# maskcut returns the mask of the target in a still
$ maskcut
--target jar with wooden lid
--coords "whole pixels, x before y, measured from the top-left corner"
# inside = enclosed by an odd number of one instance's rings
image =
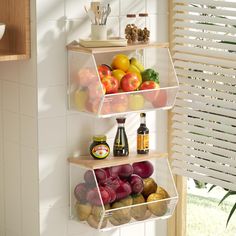
[[[139,13],[137,19],[136,23],[138,28],[138,41],[141,42],[145,43],[149,42],[150,34],[150,19],[148,13]]]
[[[138,31],[136,19],[136,14],[127,14],[125,19],[124,22],[124,29],[125,37],[127,40],[128,44],[136,43],[138,40]]]

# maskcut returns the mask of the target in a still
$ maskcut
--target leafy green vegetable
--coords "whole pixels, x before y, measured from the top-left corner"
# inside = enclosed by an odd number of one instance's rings
[[[154,70],[149,68],[149,69],[144,70],[141,74],[142,78],[143,83],[145,81],[153,81],[159,84],[159,73]]]

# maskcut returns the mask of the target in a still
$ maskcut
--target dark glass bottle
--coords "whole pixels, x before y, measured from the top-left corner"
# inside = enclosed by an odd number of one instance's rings
[[[126,134],[124,125],[126,118],[122,117],[116,119],[118,124],[118,127],[116,135],[114,142],[113,151],[113,155],[116,156],[128,156],[129,154],[129,149],[128,140]]]
[[[140,116],[140,126],[137,131],[137,153],[140,154],[148,154],[149,152],[149,130],[146,126],[146,115],[145,113],[141,113]]]

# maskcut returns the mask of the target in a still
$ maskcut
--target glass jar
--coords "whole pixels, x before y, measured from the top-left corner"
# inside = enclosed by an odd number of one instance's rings
[[[104,159],[109,155],[110,151],[109,145],[106,143],[106,139],[107,139],[105,135],[99,135],[97,136],[93,136],[93,142],[90,146],[90,154],[93,158],[98,159]]]
[[[132,44],[137,42],[138,38],[138,31],[136,19],[136,14],[127,14],[126,16],[124,27],[125,38],[127,39],[128,44]]]
[[[149,42],[150,34],[150,21],[148,13],[139,13],[138,16],[137,20],[138,34],[138,41],[144,43],[145,43]]]

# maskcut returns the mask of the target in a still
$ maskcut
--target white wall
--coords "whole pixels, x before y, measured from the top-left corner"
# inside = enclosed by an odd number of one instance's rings
[[[26,61],[4,62],[0,62],[0,236],[35,236],[39,235],[39,220],[38,207],[39,203],[38,188],[38,157],[37,134],[37,102],[36,53],[36,47],[35,6],[34,1],[31,1],[31,47],[32,55],[30,60]]]
[[[42,236],[71,236],[80,235],[89,236],[94,234],[95,230],[82,227],[79,223],[68,222],[69,209],[68,206],[69,201],[68,196],[68,170],[67,157],[77,153],[84,154],[88,152],[88,146],[92,136],[97,133],[106,133],[108,137],[108,142],[112,146],[116,129],[116,123],[114,118],[99,120],[67,111],[66,99],[67,55],[65,45],[73,40],[89,36],[90,26],[89,19],[86,17],[83,6],[90,2],[83,0],[53,0],[49,1],[45,0],[37,0],[37,20],[38,68],[38,85],[39,139],[39,168],[40,190],[40,228]],[[112,33],[119,34],[119,27],[120,17],[131,11],[137,13],[146,11],[150,12],[152,40],[159,41],[167,41],[167,4],[165,0],[135,0],[131,1],[117,0],[107,1],[111,3],[112,11],[108,24]],[[166,119],[166,114],[163,112],[152,112],[147,114],[148,118],[148,123],[152,136],[152,148],[162,151],[166,151],[166,134],[167,130]],[[166,226],[165,222],[155,223],[140,224],[101,234],[102,235],[118,235],[125,236],[130,234],[138,236],[142,236],[147,235],[152,236],[156,235],[163,236],[166,234]],[[131,149],[135,149],[136,130],[139,124],[139,120],[138,115],[128,115],[126,129],[128,133]]]
[[[66,99],[67,55],[65,45],[71,41],[80,37],[85,37],[89,35],[90,24],[84,13],[83,6],[90,1],[82,0],[31,0],[31,29],[32,55],[30,61],[10,62],[0,62],[0,236],[67,236],[83,235],[88,236],[93,234],[94,230],[81,227],[68,221],[69,209],[68,188],[69,190],[67,157],[76,153],[86,153],[85,145],[87,146],[93,134],[102,132],[106,133],[112,146],[113,141],[116,130],[116,126],[114,118],[99,120],[76,114],[67,111]],[[113,12],[109,18],[110,32],[118,33],[120,17],[131,11],[136,12],[147,10],[151,15],[152,40],[159,41],[167,41],[167,0],[135,0],[131,1],[117,0],[110,0]],[[152,112],[148,114],[148,124],[153,138],[151,148],[166,152],[167,136],[166,112]],[[138,236],[151,235],[166,236],[166,222],[140,224],[101,234],[102,235],[125,236],[132,233]],[[128,115],[126,129],[128,133],[130,142],[134,144],[136,130],[139,122],[138,115]]]

